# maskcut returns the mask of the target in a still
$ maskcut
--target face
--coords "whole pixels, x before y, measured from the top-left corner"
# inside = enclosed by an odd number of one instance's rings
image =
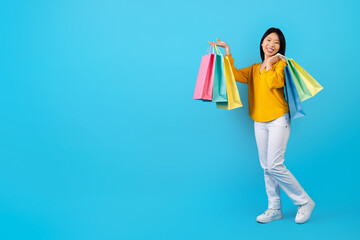
[[[261,45],[265,56],[270,57],[274,55],[279,51],[280,47],[280,41],[278,36],[277,33],[274,32],[265,37]]]

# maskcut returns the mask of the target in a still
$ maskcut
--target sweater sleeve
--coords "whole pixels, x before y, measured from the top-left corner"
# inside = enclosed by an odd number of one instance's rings
[[[252,66],[246,67],[247,68],[237,69],[234,65],[234,59],[233,59],[231,54],[227,55],[224,56],[227,57],[228,57],[233,73],[236,81],[247,84],[248,83],[248,79],[250,75],[250,72],[252,68]]]
[[[280,61],[274,64],[273,63],[272,69],[269,70],[262,74],[261,77],[266,79],[267,82],[270,89],[273,89],[280,88],[284,87],[285,79],[285,75],[284,68],[286,65],[285,61],[279,60]]]

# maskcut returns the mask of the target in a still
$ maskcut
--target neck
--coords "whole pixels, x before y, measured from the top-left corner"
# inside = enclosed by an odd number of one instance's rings
[[[263,63],[266,63],[267,61],[271,56],[265,55]]]

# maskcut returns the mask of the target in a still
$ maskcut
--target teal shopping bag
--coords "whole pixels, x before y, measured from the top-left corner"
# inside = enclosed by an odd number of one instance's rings
[[[224,61],[223,56],[221,52],[215,44],[214,48],[216,52],[215,59],[214,68],[214,72],[213,91],[212,102],[227,102],[226,82],[225,80]]]

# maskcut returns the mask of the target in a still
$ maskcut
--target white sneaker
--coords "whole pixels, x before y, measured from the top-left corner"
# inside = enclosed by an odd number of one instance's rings
[[[282,219],[283,218],[281,209],[274,209],[268,208],[264,213],[260,215],[256,218],[257,222],[261,223],[265,223],[270,222],[274,220]]]
[[[315,206],[315,204],[313,200],[311,198],[310,201],[308,203],[301,205],[299,205],[296,217],[295,218],[295,222],[298,223],[304,223],[309,219],[312,212]]]

